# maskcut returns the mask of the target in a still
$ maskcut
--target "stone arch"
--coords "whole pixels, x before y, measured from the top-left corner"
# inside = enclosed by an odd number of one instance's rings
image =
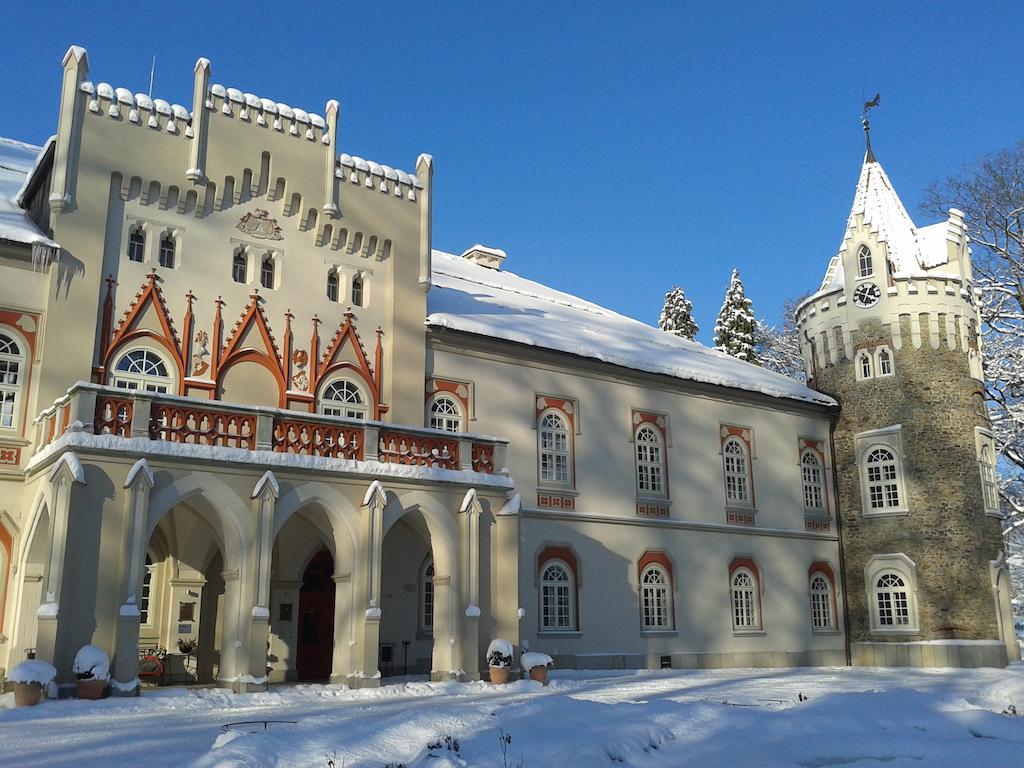
[[[24,649],[36,646],[36,611],[45,598],[45,580],[51,546],[52,508],[52,498],[45,488],[39,488],[31,506],[32,511],[22,539],[20,551],[17,556],[17,570],[18,578],[12,605],[11,630],[8,636],[12,639],[14,647],[9,658],[13,661],[19,660]]]

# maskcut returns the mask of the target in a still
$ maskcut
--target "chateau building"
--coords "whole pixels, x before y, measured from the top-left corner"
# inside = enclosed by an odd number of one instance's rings
[[[32,654],[53,661],[66,690],[76,650],[91,642],[112,653],[115,691],[138,692],[140,654],[168,649],[164,682],[213,682],[245,691],[285,680],[329,680],[362,687],[403,672],[469,680],[480,676],[492,637],[551,654],[560,667],[694,667],[876,664],[939,666],[1001,665],[1016,657],[994,482],[994,451],[982,401],[976,302],[963,217],[916,229],[869,150],[845,238],[820,290],[800,306],[799,321],[810,387],[510,273],[501,250],[474,244],[458,257],[432,249],[432,158],[421,154],[410,173],[343,152],[337,102],[327,102],[323,117],[212,82],[210,62],[200,58],[188,107],[90,81],[86,51],[73,46],[66,54],[56,135],[41,148],[0,139],[0,670]]]

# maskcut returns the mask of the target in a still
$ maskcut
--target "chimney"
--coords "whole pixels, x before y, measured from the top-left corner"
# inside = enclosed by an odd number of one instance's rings
[[[489,247],[479,244],[475,244],[464,252],[461,257],[486,268],[500,270],[501,266],[507,255],[504,250]]]

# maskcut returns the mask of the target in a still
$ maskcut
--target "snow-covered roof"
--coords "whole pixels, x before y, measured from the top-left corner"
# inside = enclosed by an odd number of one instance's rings
[[[845,244],[856,222],[856,216],[860,215],[865,223],[881,242],[885,243],[894,276],[913,275],[947,262],[948,258],[945,240],[947,226],[945,222],[921,228],[916,227],[881,165],[871,156],[866,156],[857,185],[844,239]],[[840,286],[843,280],[843,270],[838,269],[822,284],[822,289]]]
[[[836,401],[794,380],[660,330],[587,301],[504,271],[496,271],[448,253],[433,251],[433,287],[428,296],[428,324],[585,357],[628,368],[703,383],[823,405],[834,405]]]
[[[54,248],[60,247],[40,230],[18,203],[18,199],[37,162],[45,152],[44,148],[0,137],[0,239],[39,247]]]

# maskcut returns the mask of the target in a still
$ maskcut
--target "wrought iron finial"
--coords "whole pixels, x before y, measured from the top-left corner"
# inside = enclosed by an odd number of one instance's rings
[[[870,128],[868,116],[869,109],[879,106],[880,102],[880,94],[876,93],[873,99],[869,101],[864,101],[862,116],[862,123],[865,134],[866,146],[865,162],[877,162],[873,153],[870,140]]]

